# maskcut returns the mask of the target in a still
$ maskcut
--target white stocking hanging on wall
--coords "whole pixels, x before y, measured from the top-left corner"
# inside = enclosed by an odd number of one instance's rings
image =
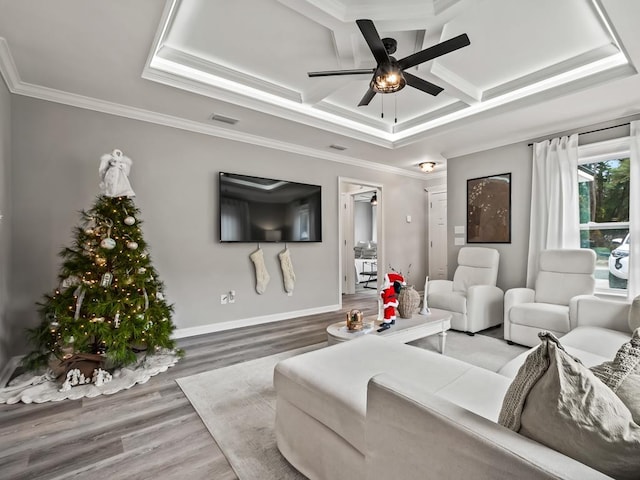
[[[270,277],[265,266],[263,250],[259,248],[250,255],[250,260],[254,263],[256,278],[256,290],[258,294],[263,294],[266,290],[267,285],[270,280]]]
[[[289,248],[284,248],[286,249],[278,254],[282,271],[284,284],[284,288],[287,293],[292,293],[294,289],[296,277],[293,268]]]

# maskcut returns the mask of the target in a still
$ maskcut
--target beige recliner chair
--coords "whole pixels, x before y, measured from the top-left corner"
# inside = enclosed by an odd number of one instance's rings
[[[482,247],[464,247],[459,250],[458,259],[458,266],[454,274],[453,281],[445,280],[436,280],[428,281],[425,291],[428,307],[449,311],[452,315],[450,328],[471,334],[502,323],[504,292],[496,286],[499,261],[499,252],[494,249]]]
[[[576,312],[575,297],[582,295],[592,295],[595,288],[594,274],[596,257],[594,251],[587,249],[560,249],[541,251],[539,259],[539,272],[536,279],[535,289],[523,288],[510,289],[504,295],[504,337],[506,341],[528,346],[535,346],[539,344],[538,332],[545,330],[551,332],[559,337],[567,333],[576,326]]]

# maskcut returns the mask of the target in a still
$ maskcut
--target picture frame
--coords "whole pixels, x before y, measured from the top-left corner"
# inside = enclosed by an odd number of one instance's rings
[[[467,243],[471,244],[478,243],[511,243],[511,173],[504,173],[467,180]]]

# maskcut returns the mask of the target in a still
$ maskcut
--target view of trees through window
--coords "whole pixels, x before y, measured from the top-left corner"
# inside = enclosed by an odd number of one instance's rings
[[[630,163],[629,158],[625,158],[578,165],[580,215],[581,247],[593,249],[597,253],[596,279],[598,288],[609,288],[626,289],[628,275],[629,235],[629,203]]]

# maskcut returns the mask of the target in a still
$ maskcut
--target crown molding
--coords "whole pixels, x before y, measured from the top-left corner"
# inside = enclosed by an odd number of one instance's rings
[[[224,128],[157,112],[80,95],[23,82],[20,78],[5,38],[0,37],[0,72],[12,94],[20,95],[79,108],[164,126],[239,142],[287,152],[307,157],[325,160],[412,178],[424,180],[424,174],[344,155],[336,154],[317,149]]]

